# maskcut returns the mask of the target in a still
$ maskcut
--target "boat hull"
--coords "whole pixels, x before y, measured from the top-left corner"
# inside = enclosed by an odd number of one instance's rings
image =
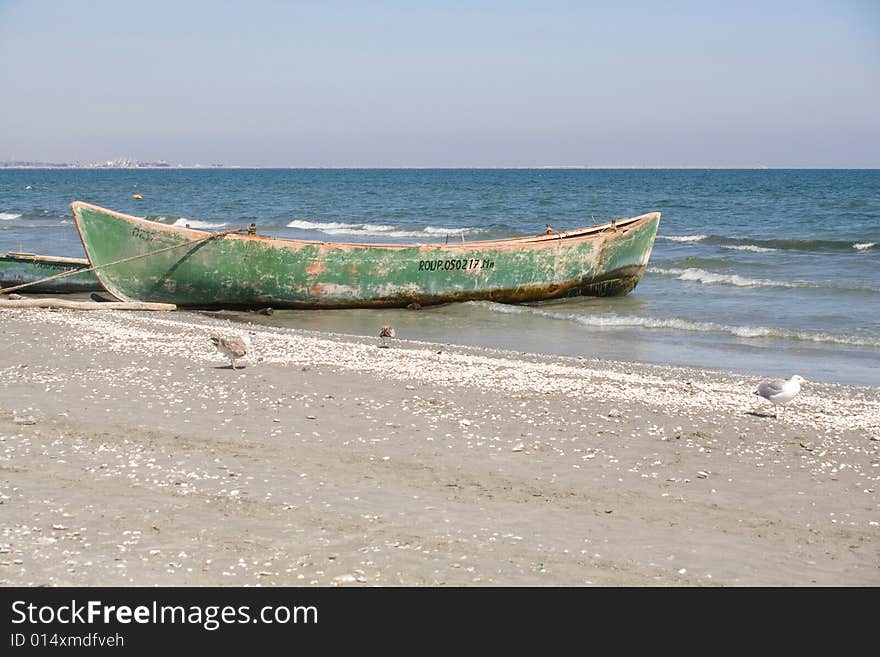
[[[157,301],[192,307],[340,308],[425,305],[474,300],[516,303],[585,295],[609,296],[628,293],[637,285],[647,265],[661,215],[654,213],[576,231],[504,240],[442,244],[385,245],[298,241],[255,235],[231,234],[214,235],[201,231],[165,225],[75,201],[71,206],[83,244],[100,281],[111,294],[124,301]]]
[[[35,282],[52,276],[90,267],[90,262],[86,259],[46,256],[27,253],[11,252],[0,256],[0,289],[29,284],[20,291],[27,293],[70,293],[100,291],[103,287],[93,272],[89,271],[39,283]]]

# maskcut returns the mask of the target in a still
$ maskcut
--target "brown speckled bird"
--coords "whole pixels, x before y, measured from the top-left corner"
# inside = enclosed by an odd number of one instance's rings
[[[247,355],[247,349],[246,344],[243,338],[238,336],[220,337],[222,336],[211,336],[211,340],[221,354],[231,359],[231,368],[236,370],[235,363],[236,359],[242,358]]]
[[[393,327],[389,325],[386,325],[381,327],[379,334],[380,340],[380,347],[384,348],[388,348],[389,346],[388,340],[395,337],[395,331]]]

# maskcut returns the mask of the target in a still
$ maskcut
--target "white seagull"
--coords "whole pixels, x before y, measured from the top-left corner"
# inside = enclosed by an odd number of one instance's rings
[[[787,404],[801,391],[801,384],[812,383],[799,375],[794,375],[787,380],[770,380],[761,382],[754,390],[753,394],[757,395],[771,402],[774,406],[778,405],[783,406]]]

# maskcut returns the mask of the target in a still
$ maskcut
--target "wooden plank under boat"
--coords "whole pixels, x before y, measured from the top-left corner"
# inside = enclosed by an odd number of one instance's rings
[[[563,232],[507,239],[439,244],[360,244],[282,239],[236,231],[213,233],[162,224],[77,201],[71,204],[82,242],[101,284],[119,300],[163,302],[192,307],[340,308],[424,305],[473,300],[519,303],[582,295],[606,296],[627,294],[636,286],[647,266],[660,219],[658,212]]]
[[[0,256],[0,289],[31,283],[35,283],[22,289],[24,293],[67,293],[99,291],[104,289],[93,272],[89,271],[35,284],[44,278],[91,267],[87,259],[39,255],[25,252],[9,252]]]

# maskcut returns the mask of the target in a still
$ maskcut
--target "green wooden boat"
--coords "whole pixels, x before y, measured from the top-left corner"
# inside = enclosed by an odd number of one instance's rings
[[[473,300],[519,303],[582,295],[625,295],[637,285],[647,266],[660,219],[657,212],[574,230],[507,239],[439,244],[361,244],[291,240],[257,235],[254,228],[215,233],[162,224],[76,201],[71,206],[86,253],[106,290],[120,300],[166,302],[186,307],[305,308],[401,307],[415,303],[424,305]]]
[[[38,255],[24,252],[9,252],[0,256],[0,289],[29,284],[19,290],[23,293],[67,293],[99,291],[104,289],[93,272],[88,271],[42,282],[36,282],[52,276],[89,268],[91,263],[86,259]]]

